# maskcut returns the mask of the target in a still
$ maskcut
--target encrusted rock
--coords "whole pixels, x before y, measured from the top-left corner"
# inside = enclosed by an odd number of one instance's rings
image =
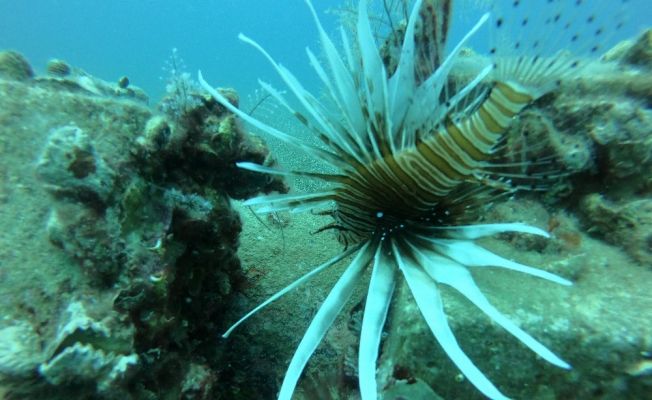
[[[165,396],[189,399],[235,398],[244,380],[220,372],[228,362],[217,332],[223,329],[227,312],[235,312],[232,301],[244,283],[237,253],[241,223],[230,196],[250,197],[262,190],[285,189],[282,180],[236,168],[236,160],[271,165],[271,156],[261,140],[251,137],[230,113],[201,91],[192,95],[183,109],[183,122],[166,115],[152,118],[156,112],[145,104],[146,95],[126,80],[106,82],[58,59],[50,62],[47,75],[29,79],[32,70],[17,53],[2,53],[0,76],[0,134],[0,176],[6,179],[0,185],[2,238],[13,245],[0,249],[0,281],[5,319],[0,320],[0,392],[7,388],[8,399],[155,399]],[[260,393],[261,384],[251,388],[251,399]],[[271,398],[273,388],[258,397]]]
[[[179,133],[183,135],[185,132],[179,129],[174,130],[173,126],[169,122],[163,115],[156,115],[148,120],[143,134],[136,139],[136,143],[139,147],[136,151],[143,152],[142,156],[152,158],[157,156],[161,158],[161,154],[155,154],[163,151],[168,152],[177,150],[185,137],[175,137],[174,134]]]
[[[131,372],[135,370],[139,361],[138,355],[133,352],[133,328],[116,321],[115,314],[99,320],[91,315],[82,301],[72,300],[60,318],[59,326],[54,338],[48,338],[36,333],[27,321],[18,321],[11,325],[0,330],[0,375],[17,379],[32,379],[37,374],[41,376],[50,384],[57,386],[89,384],[100,393],[107,392],[123,385]],[[47,343],[46,347],[41,346],[43,342]],[[101,306],[97,312],[102,312]]]
[[[41,362],[45,361],[45,356],[40,349],[40,339],[30,324],[25,321],[15,321],[15,324],[0,329],[0,375],[26,377],[33,373]]]
[[[128,376],[129,370],[138,364],[138,358],[137,354],[121,355],[103,351],[81,343],[76,343],[71,346],[67,347],[50,360],[39,367],[39,373],[50,383],[54,385],[69,384],[91,383],[96,384],[98,392],[105,392],[111,390],[116,385],[120,384]]]
[[[581,203],[581,210],[588,223],[588,232],[595,233],[608,242],[623,248],[629,255],[643,265],[650,266],[652,262],[652,199],[638,199],[627,202],[613,202],[598,194],[592,194],[585,197]]]
[[[200,364],[192,363],[189,368],[184,378],[181,388],[181,394],[180,398],[184,400],[207,400],[211,399],[211,394],[214,386],[217,380],[212,370],[208,367]]]
[[[59,205],[51,211],[46,228],[49,240],[68,254],[71,259],[77,261],[82,270],[90,279],[92,283],[98,286],[111,286],[124,267],[124,242],[120,237],[120,227],[115,218],[103,218],[102,214],[97,211],[75,203],[65,203]]]
[[[29,63],[24,57],[23,55],[15,51],[2,51],[0,54],[0,78],[22,81],[31,79],[34,75],[32,68]]]
[[[37,164],[36,170],[39,177],[47,184],[49,189],[56,195],[61,195],[85,202],[98,203],[103,204],[107,202],[113,188],[114,173],[97,153],[89,136],[76,126],[64,126],[53,130],[50,134],[45,148]]]
[[[63,316],[55,339],[50,342],[47,349],[48,359],[38,367],[38,371],[48,382],[54,385],[81,383],[93,383],[99,392],[104,392],[112,389],[117,385],[121,385],[129,372],[137,366],[139,358],[137,354],[131,352],[133,344],[133,330],[128,327],[123,327],[109,316],[100,321],[90,316],[84,304],[80,301],[72,301],[68,306]]]
[[[49,74],[56,77],[65,77],[70,75],[72,71],[71,67],[68,63],[63,60],[59,59],[52,59],[47,62],[46,69]]]
[[[648,29],[643,33],[623,55],[623,61],[631,64],[648,68],[652,68],[652,29]]]

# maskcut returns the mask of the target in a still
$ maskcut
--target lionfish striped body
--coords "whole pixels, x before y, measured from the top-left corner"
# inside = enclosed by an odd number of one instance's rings
[[[508,193],[516,189],[507,173],[497,172],[494,159],[513,117],[534,100],[554,89],[558,80],[574,74],[581,60],[558,50],[559,41],[547,40],[550,32],[539,28],[529,40],[521,39],[491,48],[492,61],[456,91],[450,92],[448,82],[463,45],[490,19],[486,14],[448,55],[443,54],[451,1],[417,0],[407,21],[395,66],[386,65],[375,43],[364,0],[360,0],[354,48],[343,28],[341,53],[323,29],[310,1],[306,0],[319,30],[325,65],[308,50],[308,56],[329,97],[328,107],[306,90],[294,76],[253,41],[241,35],[241,39],[257,48],[272,64],[302,107],[302,112],[292,107],[280,93],[264,82],[260,85],[324,143],[326,148],[308,145],[238,110],[198,74],[202,86],[224,106],[250,124],[330,164],[338,173],[306,172],[287,172],[249,163],[239,163],[239,167],[263,173],[307,176],[327,182],[326,188],[315,193],[262,196],[245,202],[263,212],[283,210],[301,211],[328,206],[335,222],[325,228],[337,229],[348,248],[290,284],[243,317],[224,334],[225,338],[247,318],[326,268],[353,254],[353,259],[319,309],[293,356],[281,387],[279,399],[290,400],[305,365],[368,267],[372,268],[361,331],[358,370],[362,400],[377,399],[376,364],[381,335],[395,286],[402,274],[428,326],[451,360],[484,395],[497,400],[506,398],[463,352],[449,327],[438,287],[439,283],[453,287],[543,359],[564,369],[570,366],[504,316],[490,304],[475,283],[469,269],[490,266],[514,270],[569,286],[571,282],[548,272],[507,260],[473,243],[475,239],[503,232],[517,232],[548,237],[544,230],[520,223],[473,224],[477,212],[499,192]],[[561,11],[569,3],[565,0],[545,0],[548,16],[540,23],[574,43],[578,26]],[[535,24],[519,1],[508,1],[512,23],[524,27]],[[509,18],[498,14],[491,25],[498,34]],[[585,2],[573,2],[573,17],[583,16]],[[605,29],[600,25],[593,38],[596,43]],[[425,44],[419,38],[429,34],[436,39]],[[583,46],[594,52],[597,45],[589,41]]]
[[[450,192],[466,192],[471,185],[504,186],[501,182],[488,182],[485,171],[499,141],[510,124],[513,117],[533,99],[526,93],[520,93],[503,82],[493,87],[489,96],[476,111],[459,123],[448,120],[440,130],[422,140],[418,140],[411,148],[394,153],[387,150],[381,151],[382,157],[365,164],[352,163],[353,169],[346,171],[332,198],[337,205],[335,226],[342,231],[345,238],[347,233],[357,236],[369,237],[376,233],[403,229],[409,225],[408,230],[418,229],[419,224],[434,222],[439,225],[451,225],[450,215],[458,221],[470,208],[484,197],[479,193],[465,200]]]

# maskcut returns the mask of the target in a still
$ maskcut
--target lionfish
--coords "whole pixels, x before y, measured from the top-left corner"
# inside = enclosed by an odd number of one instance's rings
[[[248,313],[224,334],[224,338],[247,318],[322,271],[352,255],[352,260],[319,308],[293,355],[279,392],[279,399],[290,400],[307,362],[369,267],[371,271],[360,333],[358,371],[361,399],[377,399],[376,366],[382,333],[395,287],[403,276],[427,325],[449,358],[478,390],[491,399],[507,399],[462,350],[449,326],[440,293],[439,284],[451,286],[540,357],[563,369],[571,366],[501,313],[488,301],[470,274],[474,267],[501,267],[565,285],[572,282],[552,273],[503,258],[474,243],[475,239],[506,232],[512,232],[550,237],[545,230],[519,222],[476,224],[477,213],[499,193],[511,193],[523,186],[516,183],[521,175],[504,169],[497,157],[504,145],[505,134],[515,116],[535,100],[555,89],[561,80],[576,74],[585,61],[584,55],[598,51],[606,26],[599,24],[586,1],[540,0],[535,20],[527,14],[532,11],[519,1],[497,2],[506,9],[485,14],[448,54],[444,54],[451,0],[417,0],[408,15],[393,66],[382,56],[374,35],[365,0],[359,2],[356,25],[351,36],[341,27],[341,44],[339,49],[323,28],[310,0],[306,0],[319,34],[323,55],[320,59],[307,48],[309,60],[326,91],[326,101],[308,92],[291,72],[272,58],[258,43],[240,33],[240,39],[256,48],[273,66],[302,108],[294,108],[277,89],[262,81],[260,85],[321,141],[320,147],[303,142],[243,112],[199,76],[200,84],[223,106],[253,126],[329,164],[337,173],[288,171],[246,162],[236,163],[241,168],[267,174],[308,177],[324,181],[324,188],[314,193],[267,195],[249,199],[244,205],[259,207],[259,212],[296,211],[325,208],[335,221],[323,229],[335,229],[347,247],[339,254],[299,278]],[[488,23],[494,46],[489,51],[490,62],[473,77],[452,90],[452,75],[466,43]],[[573,55],[561,46],[578,44]]]

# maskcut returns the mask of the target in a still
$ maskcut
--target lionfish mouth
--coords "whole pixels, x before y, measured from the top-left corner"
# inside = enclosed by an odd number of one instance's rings
[[[492,62],[455,92],[447,83],[463,45],[491,18],[486,13],[448,55],[443,54],[446,27],[450,1],[416,1],[407,22],[395,67],[386,66],[376,45],[364,0],[359,3],[355,37],[349,38],[342,28],[342,51],[338,49],[324,30],[309,0],[307,1],[320,35],[324,61],[307,50],[311,63],[327,91],[329,107],[305,90],[298,80],[254,41],[240,34],[240,38],[260,51],[270,62],[301,105],[302,112],[292,107],[279,92],[264,82],[261,86],[325,144],[315,148],[239,110],[199,75],[199,82],[217,101],[249,124],[330,164],[338,173],[284,171],[250,163],[237,163],[240,168],[270,174],[307,176],[327,182],[326,189],[314,193],[261,196],[244,202],[264,213],[282,210],[301,211],[322,207],[331,208],[334,222],[325,228],[337,229],[348,248],[266,300],[231,327],[225,337],[250,316],[320,272],[347,257],[354,256],[312,320],[291,361],[280,390],[279,399],[290,400],[304,367],[367,269],[372,267],[361,330],[358,370],[361,399],[377,399],[376,367],[382,331],[396,284],[404,279],[433,335],[456,366],[485,395],[496,400],[506,398],[461,350],[448,323],[438,285],[450,285],[544,360],[562,368],[571,368],[568,364],[493,307],[476,284],[470,270],[489,266],[513,270],[569,286],[571,282],[554,274],[503,258],[474,243],[476,239],[507,231],[549,237],[544,230],[521,223],[472,224],[483,204],[501,193],[511,193],[519,187],[511,182],[519,176],[502,173],[495,160],[505,133],[515,115],[534,100],[554,89],[558,81],[576,72],[581,59],[545,46],[547,32],[535,31],[528,43],[533,54],[511,55],[520,46],[491,48]],[[500,15],[490,25],[500,34],[505,24]],[[509,12],[516,16],[525,7],[510,1]],[[527,14],[516,19],[524,28],[528,21]],[[563,0],[550,1],[550,9],[559,8]],[[427,32],[440,32],[424,43]],[[549,23],[558,24],[559,16],[554,14]]]

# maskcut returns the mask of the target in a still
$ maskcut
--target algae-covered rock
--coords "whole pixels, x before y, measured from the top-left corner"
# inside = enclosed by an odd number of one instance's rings
[[[23,55],[15,51],[0,51],[0,78],[8,79],[12,80],[23,81],[31,79],[34,75],[32,68],[28,61],[25,59]]]
[[[31,376],[36,370],[39,364],[45,360],[45,355],[41,350],[40,338],[31,325],[25,321],[13,321],[11,325],[6,326],[0,329],[0,376],[21,377],[25,378]]]
[[[194,363],[190,365],[190,366],[185,376],[181,389],[181,398],[185,400],[210,400],[214,387],[218,382],[214,372],[207,366]]]
[[[156,115],[148,120],[143,133],[136,140],[136,147],[133,151],[141,156],[149,159],[153,161],[162,159],[167,154],[175,154],[179,152],[181,147],[186,139],[187,132],[183,129],[179,129],[173,124],[163,115]]]
[[[124,326],[115,320],[118,314],[101,315],[102,320],[95,319],[89,315],[83,303],[79,301],[72,301],[65,311],[54,339],[48,344],[48,359],[39,366],[38,370],[47,382],[53,385],[90,385],[95,387],[99,393],[115,390],[120,386],[127,382],[128,374],[137,368],[139,359],[137,354],[133,353],[133,329],[130,325]]]
[[[635,41],[623,55],[623,61],[630,64],[648,68],[652,68],[652,29],[648,29]]]
[[[47,62],[46,67],[47,76],[34,77],[41,87],[49,87],[55,90],[66,91],[88,95],[90,94],[108,98],[120,98],[127,99],[145,104],[149,103],[149,98],[145,91],[135,85],[131,85],[128,78],[123,77],[116,82],[111,82],[104,80],[92,75],[80,68],[76,67],[61,59],[53,58]]]
[[[67,347],[46,363],[40,366],[39,373],[50,383],[54,385],[89,384],[97,385],[97,389],[100,394],[113,390],[118,382],[126,379],[130,368],[138,364],[138,358],[136,354],[125,355],[107,354],[88,345],[76,343],[74,345]]]
[[[65,196],[86,202],[105,204],[109,199],[113,186],[113,182],[115,173],[98,154],[89,136],[76,126],[65,126],[56,128],[48,136],[46,146],[36,166],[36,171],[38,175],[55,195]]]
[[[605,240],[624,249],[633,258],[646,267],[652,265],[652,199],[639,199],[627,202],[613,202],[598,194],[591,194],[583,199],[581,203],[581,211],[586,220],[588,227],[587,231],[598,235]]]
[[[124,269],[124,262],[126,255],[125,243],[120,231],[120,227],[115,218],[105,218],[101,211],[78,204],[72,203],[62,203],[50,212],[46,227],[46,232],[49,240],[77,262],[83,272],[93,284],[104,286],[112,285]]]
[[[87,396],[97,392],[103,395],[112,392],[110,396],[121,393],[131,374],[138,366],[138,356],[133,352],[133,326],[118,320],[118,314],[105,307],[107,303],[103,300],[90,305],[87,301],[72,300],[59,317],[53,316],[58,322],[58,326],[51,337],[43,332],[36,332],[27,321],[17,321],[13,324],[0,330],[0,379],[13,387],[12,396],[23,398],[34,396],[42,399],[46,392],[50,398],[65,398],[71,396]],[[98,315],[101,319],[89,314],[89,308],[95,309],[91,313]],[[43,378],[39,383],[38,377]]]
[[[47,75],[24,81],[0,77],[0,158],[2,206],[0,240],[10,244],[1,246],[0,309],[7,318],[0,326],[0,381],[11,399],[125,398],[136,399],[161,398],[159,393],[169,393],[170,398],[216,399],[217,381],[226,386],[230,378],[220,375],[223,359],[218,333],[223,328],[225,315],[244,280],[237,255],[241,220],[231,204],[230,194],[244,196],[283,187],[282,179],[250,181],[236,175],[235,161],[268,162],[269,152],[261,141],[250,137],[228,112],[202,93],[196,93],[198,103],[177,121],[150,108],[133,84],[106,82],[58,59],[49,63]]]
[[[59,59],[52,59],[47,62],[46,69],[50,75],[58,77],[66,77],[72,73],[72,67],[68,63],[63,60]]]
[[[557,201],[563,198],[575,203],[574,195],[597,191],[610,194],[615,197],[639,195],[650,191],[650,173],[652,165],[652,112],[649,106],[652,102],[652,75],[635,68],[618,65],[612,62],[590,64],[582,75],[571,81],[563,81],[558,91],[551,95],[543,98],[521,113],[508,134],[506,163],[518,163],[524,159],[536,161],[518,171],[533,175],[547,175],[545,185],[549,201]],[[540,182],[535,180],[535,186]]]
[[[201,93],[184,80],[175,83],[181,86],[174,90],[168,89],[169,94],[162,99],[159,108],[169,116],[164,122],[158,115],[148,122],[147,128],[143,135],[137,139],[139,145],[138,154],[147,160],[146,165],[151,168],[158,160],[161,164],[158,173],[174,168],[169,174],[177,174],[183,170],[183,175],[195,180],[204,181],[215,189],[226,191],[230,197],[237,199],[247,198],[259,191],[266,193],[274,191],[284,193],[290,190],[281,179],[237,168],[235,163],[244,159],[267,166],[275,166],[275,161],[261,138],[247,134],[239,121],[214,99]],[[237,94],[231,89],[220,89],[235,105],[238,101]]]

